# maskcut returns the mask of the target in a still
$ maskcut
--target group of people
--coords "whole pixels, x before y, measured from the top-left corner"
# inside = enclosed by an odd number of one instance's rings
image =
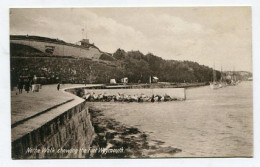
[[[122,94],[118,93],[117,95],[109,95],[105,93],[98,94],[87,92],[83,97],[86,101],[97,102],[108,102],[112,101],[117,102],[152,102],[173,101],[180,100],[182,99],[173,98],[166,94],[162,96],[158,95],[156,95],[148,96],[143,94],[139,95],[130,95]]]
[[[18,82],[17,89],[18,87],[19,93],[20,94],[22,94],[23,90],[24,88],[25,90],[28,94],[31,88],[32,90],[32,81],[28,79],[26,80],[19,79]]]

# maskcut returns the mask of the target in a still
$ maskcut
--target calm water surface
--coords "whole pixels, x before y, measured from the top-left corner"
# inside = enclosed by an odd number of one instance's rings
[[[187,89],[187,100],[178,102],[142,103],[94,103],[95,106],[104,110],[105,115],[129,126],[134,126],[150,135],[150,140],[160,140],[165,142],[164,146],[170,146],[182,149],[182,152],[174,155],[176,157],[219,157],[242,156],[253,156],[253,101],[252,82],[243,82],[236,86],[231,86],[216,90],[212,90],[208,86],[204,87],[194,88]]]

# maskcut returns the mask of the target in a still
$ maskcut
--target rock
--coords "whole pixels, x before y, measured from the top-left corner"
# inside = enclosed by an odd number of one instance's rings
[[[115,132],[113,133],[107,132],[105,136],[107,140],[108,139],[113,139],[115,137],[116,133]]]
[[[140,137],[145,138],[146,140],[147,136],[144,132],[143,134],[140,135]]]
[[[132,127],[127,129],[128,130],[128,134],[136,134],[141,132],[136,128]]]
[[[123,147],[123,145],[122,141],[118,140],[111,140],[110,143],[115,147],[119,148]]]

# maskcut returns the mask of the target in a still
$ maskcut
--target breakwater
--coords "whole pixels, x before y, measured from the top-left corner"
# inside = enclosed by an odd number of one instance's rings
[[[186,92],[185,88],[165,88],[153,89],[150,88],[146,89],[108,89],[110,90],[102,89],[94,89],[96,90],[88,89],[84,89],[84,93],[80,93],[85,95],[81,96],[88,101],[93,101],[108,102],[112,101],[117,102],[159,102],[174,101],[178,101],[185,100],[186,98]]]

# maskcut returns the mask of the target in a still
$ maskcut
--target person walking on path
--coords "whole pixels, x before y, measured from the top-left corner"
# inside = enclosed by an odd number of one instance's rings
[[[30,90],[30,81],[28,79],[25,84],[25,90],[28,94]]]
[[[57,85],[57,89],[59,92],[60,87],[60,83],[58,83]]]
[[[32,92],[32,87],[33,81],[31,79],[29,82],[30,89]]]
[[[19,79],[18,84],[19,94],[22,94],[23,88],[23,83],[21,79]]]

